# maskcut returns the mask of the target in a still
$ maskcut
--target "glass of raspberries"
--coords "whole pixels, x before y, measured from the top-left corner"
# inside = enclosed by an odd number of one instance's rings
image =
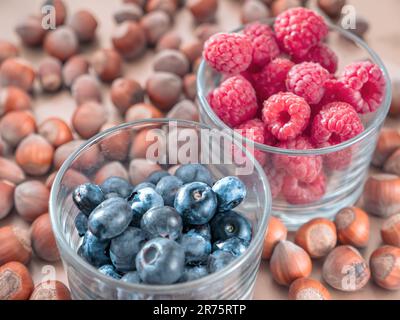
[[[197,122],[165,119],[153,119],[134,122],[109,129],[88,141],[66,160],[55,178],[49,207],[56,239],[69,281],[72,295],[76,299],[247,299],[251,297],[261,257],[264,237],[271,212],[272,200],[267,180],[263,169],[241,143],[234,138],[230,130],[226,133],[208,127]],[[229,154],[235,149],[244,155],[239,163],[230,162],[225,153]],[[213,154],[215,150],[221,151],[218,159]],[[187,143],[190,138],[194,146]],[[156,155],[151,152],[157,148]],[[215,146],[206,149],[207,145]]]
[[[248,24],[233,33],[221,33],[213,35],[204,45],[203,60],[198,73],[198,90],[201,109],[201,122],[220,129],[229,127],[238,133],[238,138],[247,145],[251,145],[254,156],[264,168],[271,188],[273,199],[273,212],[281,218],[290,229],[295,229],[312,218],[319,217],[331,218],[342,208],[354,204],[361,194],[378,133],[388,111],[390,102],[390,82],[386,69],[378,56],[364,41],[344,30],[328,23],[317,12],[301,7],[287,10],[274,19]]]

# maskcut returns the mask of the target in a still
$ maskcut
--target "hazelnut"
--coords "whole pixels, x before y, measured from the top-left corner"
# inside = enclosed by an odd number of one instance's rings
[[[152,161],[145,159],[132,159],[129,165],[129,174],[130,180],[133,185],[136,185],[144,181],[149,175],[155,171],[161,170],[161,167],[156,163]]]
[[[185,94],[187,98],[194,101],[196,97],[197,93],[197,78],[196,74],[192,73],[185,75],[185,77],[183,79],[183,89]]]
[[[22,264],[18,262],[10,262],[5,264],[0,267],[0,300],[28,300],[33,290],[34,286],[32,278],[27,268]]]
[[[308,254],[300,247],[290,241],[280,240],[276,245],[273,251],[270,261],[270,271],[275,281],[281,285],[289,286],[296,279],[309,276],[312,270],[312,263]]]
[[[344,245],[334,248],[329,254],[323,263],[322,272],[323,279],[331,286],[337,290],[350,292],[359,290],[366,285],[370,277],[370,271],[366,262],[357,249],[351,246]]]
[[[49,280],[40,283],[35,287],[30,297],[30,300],[71,300],[71,295],[69,290],[62,282],[54,280]]]
[[[32,250],[31,246],[30,237],[28,230],[20,228],[13,226],[7,226],[0,228],[0,243],[2,244],[0,247],[0,265],[13,261],[19,262],[23,264],[28,264],[31,259],[32,254]]]
[[[94,178],[94,183],[98,184],[98,185],[102,184],[105,180],[111,177],[119,177],[125,179],[125,180],[129,180],[129,176],[127,171],[123,165],[118,161],[114,161],[106,164],[98,170]]]
[[[42,259],[49,262],[54,262],[59,260],[60,258],[59,250],[58,249],[51,225],[51,221],[48,212],[38,217],[33,223],[31,229],[31,237],[32,247],[36,255]]]
[[[18,56],[19,55],[19,51],[17,47],[12,43],[4,40],[0,40],[0,64],[1,66],[2,62],[9,58],[14,58]]]
[[[333,19],[340,17],[343,6],[346,4],[346,0],[318,0],[317,3],[319,8],[328,16]]]
[[[31,134],[22,140],[16,150],[16,161],[27,174],[34,176],[38,176],[46,174],[49,170],[51,166],[53,159],[54,152],[53,148],[46,139],[39,135],[35,134]]]
[[[277,243],[281,240],[286,240],[287,234],[287,229],[283,223],[278,218],[271,216],[269,220],[268,228],[266,233],[264,237],[264,241],[262,254],[262,258],[265,259],[270,259],[271,256],[274,248]]]
[[[74,161],[73,166],[77,169],[81,169],[83,170],[94,167],[101,158],[100,152],[98,146],[93,146],[89,148]],[[66,159],[73,153],[83,144],[87,141],[84,140],[74,140],[62,145],[56,149],[54,156],[54,166],[57,171],[60,168]]]
[[[130,130],[124,130],[117,133],[115,133],[111,136],[104,138],[100,141],[100,149],[105,157],[108,159],[113,160],[123,161],[127,158],[129,151],[131,140],[132,135]],[[111,128],[116,125],[109,123],[105,123],[102,127],[100,131],[103,131]]]
[[[167,13],[160,11],[155,11],[147,14],[143,16],[140,22],[145,34],[148,43],[153,46],[156,45],[163,35],[166,34],[171,27],[171,20]]]
[[[0,220],[6,217],[11,211],[14,205],[14,196],[15,184],[6,180],[0,180],[0,195],[1,193],[0,202]]]
[[[21,89],[17,87],[10,86],[0,90],[0,116],[2,116],[6,113],[12,111],[26,110],[31,109],[32,105],[31,97],[27,93]]]
[[[54,92],[60,89],[62,85],[62,66],[59,60],[49,57],[43,60],[40,64],[38,70],[38,77],[41,84],[43,90],[49,92]]]
[[[290,286],[289,291],[289,299],[292,300],[330,300],[332,299],[330,294],[326,287],[322,285],[320,281],[315,280],[311,278],[299,278],[293,282]]]
[[[64,177],[62,180],[62,185],[69,189],[75,188],[78,185],[84,184],[90,182],[88,178],[83,174],[73,169],[68,169],[65,173]],[[56,172],[54,172],[47,178],[45,183],[46,187],[50,190],[54,182],[55,178],[57,174],[57,170]]]
[[[30,15],[22,20],[21,22],[17,24],[15,30],[17,34],[20,38],[23,44],[29,46],[33,47],[42,45],[44,39],[47,31],[43,28],[42,23],[42,19],[40,16]]]
[[[49,190],[42,182],[31,180],[23,183],[17,186],[14,193],[14,201],[17,212],[23,219],[29,222],[33,221],[42,214],[48,212],[48,205],[50,194]]]
[[[62,61],[66,61],[73,56],[78,53],[79,49],[79,42],[77,36],[74,31],[70,27],[66,26],[62,26],[46,34],[44,42],[44,48],[47,53],[52,56]]]
[[[0,157],[3,156],[4,156],[10,153],[10,150],[11,148],[2,138],[0,134]]]
[[[107,113],[104,107],[96,102],[90,101],[79,106],[75,111],[72,118],[72,125],[75,130],[82,138],[86,139],[90,138],[99,132],[102,126],[107,120]]]
[[[43,91],[50,92],[52,93],[57,91],[61,88],[63,83],[62,68],[60,61],[52,57],[48,57],[43,60],[39,65],[38,76]]]
[[[156,56],[153,63],[153,67],[154,71],[159,72],[169,72],[177,75],[182,77],[189,72],[190,65],[188,60],[184,54],[177,50],[168,49],[160,51]]]
[[[111,99],[113,103],[122,115],[124,115],[130,106],[144,101],[145,92],[140,84],[136,80],[128,78],[120,78],[115,80],[112,84],[110,93],[111,95]]]
[[[400,247],[400,213],[393,215],[385,220],[382,225],[381,230],[380,229],[382,239],[385,244]]]
[[[6,87],[7,86],[13,86],[18,87],[26,91],[32,91],[33,85],[36,75],[35,71],[30,63],[23,59],[19,58],[9,58],[2,63],[0,67],[0,86]]]
[[[391,246],[382,246],[373,252],[370,258],[370,262],[371,274],[376,284],[383,288],[390,290],[400,290],[400,248],[395,247]]]
[[[73,97],[78,105],[91,101],[100,102],[102,101],[102,97],[100,85],[96,78],[91,75],[87,74],[83,74],[76,79],[73,84],[71,89]]]
[[[394,78],[396,79],[392,79],[392,96],[391,105],[389,113],[389,115],[393,117],[397,117],[400,116],[400,78]],[[0,52],[0,64],[1,62],[1,54]],[[0,48],[1,48],[1,44],[0,43]],[[0,50],[1,53],[1,49]]]
[[[387,217],[396,213],[400,212],[400,177],[395,175],[387,174],[376,174],[369,177],[365,185],[364,190],[364,196],[363,194],[365,208],[368,208],[368,212],[381,217]]]
[[[168,173],[171,175],[175,175],[176,170],[181,166],[179,165],[175,165],[173,166],[168,169]]]
[[[0,158],[0,179],[3,180],[7,180],[15,184],[19,184],[25,180],[25,174],[21,168],[14,162],[8,159],[1,157]]]
[[[183,100],[179,102],[168,112],[167,117],[168,118],[180,119],[185,120],[194,121],[198,122],[199,120],[199,113],[198,108],[192,101],[188,100]]]
[[[139,6],[137,4],[131,3],[127,3],[119,6],[115,11],[113,15],[114,19],[117,24],[120,24],[126,21],[134,21],[136,22],[140,20],[140,19],[143,15],[143,9]]]
[[[281,13],[289,9],[301,6],[302,5],[301,1],[297,0],[275,0],[271,5],[271,10],[272,16],[276,17],[277,16]]]
[[[109,82],[114,80],[120,76],[122,72],[122,59],[120,55],[116,50],[112,49],[99,49],[93,56],[92,61],[92,65],[96,73],[102,81]]]
[[[146,12],[161,11],[166,12],[169,16],[173,17],[177,10],[178,4],[178,0],[148,0],[146,6]]]
[[[145,32],[142,26],[135,22],[131,21],[125,21],[119,25],[114,32],[112,38],[113,45],[116,50],[120,53],[123,58],[128,59],[132,59],[136,58],[142,54],[145,50],[147,45],[146,39]]]
[[[198,40],[194,40],[183,44],[180,47],[180,51],[184,54],[191,64],[197,59],[202,57],[203,48],[203,44],[202,42]]]
[[[387,173],[391,173],[400,176],[400,148],[399,148],[385,161],[383,169]]]
[[[70,88],[76,79],[80,76],[89,73],[89,63],[86,58],[80,55],[76,55],[72,57],[64,64],[62,71],[63,79],[65,85],[69,88]]]
[[[92,13],[87,10],[79,10],[72,15],[70,20],[69,25],[76,34],[78,39],[81,43],[85,43],[93,41],[96,35],[96,31],[98,24],[96,19]]]
[[[65,5],[63,0],[46,0],[44,4],[45,5],[49,5],[54,7],[55,11],[55,18],[56,26],[58,26],[63,25],[66,19],[67,15],[67,9]]]
[[[196,59],[192,65],[192,72],[195,74],[197,74],[199,68],[202,60],[202,58],[197,58],[199,59]]]
[[[159,40],[157,44],[156,51],[158,51],[158,52],[162,50],[169,49],[178,50],[181,44],[182,40],[181,36],[176,32],[174,31],[170,31],[166,33],[159,39]]]
[[[257,21],[268,18],[270,14],[268,7],[263,3],[257,0],[249,0],[244,3],[241,9],[240,17],[243,24],[245,24]]]
[[[338,239],[341,244],[350,245],[361,248],[366,247],[368,243],[370,231],[370,224],[368,215],[361,209],[356,207],[347,207],[340,210],[337,214],[335,218],[335,222],[337,230]]]
[[[0,121],[0,134],[5,142],[7,142],[10,146],[15,147],[26,137],[36,131],[36,122],[33,116],[30,112],[26,111],[13,111],[6,114]]]
[[[163,117],[163,113],[158,109],[152,105],[150,104],[143,103],[139,103],[132,106],[127,110],[125,117],[125,121],[128,122],[132,122],[134,121],[146,119],[161,118]]]
[[[154,105],[159,108],[166,111],[168,110],[177,103],[181,95],[183,86],[182,81],[178,76],[172,73],[162,72],[156,72],[148,78],[146,85],[147,94]]]
[[[159,131],[159,129],[147,128],[141,130],[134,135],[133,142],[131,146],[129,154],[131,159],[136,158],[144,158],[148,159],[147,151],[151,145],[154,148],[158,147],[159,150],[164,150],[161,145],[166,142],[162,135]]]
[[[123,0],[123,3],[128,3],[135,4],[141,7],[144,7],[146,3],[147,0]]]
[[[378,139],[375,151],[373,157],[372,161],[373,165],[377,166],[379,167],[383,165],[386,160],[396,149],[400,148],[400,130],[384,128],[381,132]]]
[[[221,32],[221,28],[218,24],[208,23],[203,23],[199,25],[198,25],[195,30],[194,32],[196,36],[200,41],[204,43],[205,42],[213,35],[217,33]]]
[[[313,258],[320,258],[325,256],[336,246],[337,240],[336,229],[335,224],[331,221],[327,219],[323,218],[315,218],[306,223],[300,227],[296,233],[295,238],[295,243],[301,247]]]
[[[218,1],[216,0],[187,0],[186,3],[186,7],[189,9],[193,16],[196,22],[200,23],[203,22],[207,22],[214,21],[215,19],[215,15],[218,9]]]
[[[74,139],[71,130],[67,124],[61,119],[57,118],[49,118],[40,125],[38,129],[38,133],[44,137],[52,146],[56,148],[61,145],[62,145]]]

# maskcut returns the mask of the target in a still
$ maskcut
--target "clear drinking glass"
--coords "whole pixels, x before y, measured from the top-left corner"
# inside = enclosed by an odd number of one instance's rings
[[[50,211],[54,232],[68,279],[73,299],[251,299],[262,250],[263,242],[271,207],[271,197],[268,182],[262,169],[250,154],[233,137],[218,130],[211,130],[205,125],[188,121],[165,119],[139,121],[119,126],[101,133],[90,140],[68,158],[57,174],[51,193]],[[122,165],[128,170],[133,171],[131,160],[137,161],[137,155],[142,156],[132,141],[139,145],[138,137],[142,137],[141,133],[150,131],[160,138],[165,132],[168,139],[160,139],[162,147],[157,153],[162,168],[166,169],[179,163],[184,163],[183,158],[174,159],[174,137],[194,137],[200,148],[189,149],[189,159],[200,158],[194,163],[202,163],[209,168],[215,178],[236,174],[247,186],[247,195],[245,201],[238,207],[238,211],[252,222],[253,238],[248,250],[225,269],[195,281],[165,286],[128,284],[103,275],[79,256],[76,252],[81,241],[74,226],[74,220],[79,211],[72,202],[71,193],[76,185],[89,181],[101,182],[104,177],[102,169],[112,162],[115,170]],[[220,161],[206,156],[219,154],[221,150],[231,152],[233,145],[244,153],[241,163]],[[185,139],[178,139],[179,146],[186,147]],[[142,173],[136,169],[134,176],[134,180]],[[217,145],[209,144],[215,138]],[[248,164],[247,170],[242,169]]]
[[[265,155],[267,159],[265,168],[273,196],[272,214],[280,218],[290,230],[295,230],[304,223],[316,217],[324,217],[332,219],[341,208],[354,204],[361,195],[364,183],[367,177],[368,169],[380,130],[390,106],[391,94],[391,85],[387,71],[381,59],[363,40],[349,32],[333,25],[329,25],[330,30],[326,43],[335,51],[339,58],[339,72],[346,65],[351,62],[369,59],[380,67],[384,75],[386,83],[386,90],[383,102],[379,109],[375,112],[361,116],[365,129],[363,133],[347,141],[337,145],[324,148],[308,150],[288,150],[260,144],[254,142],[254,148]],[[271,161],[272,155],[281,155],[291,158],[296,157],[305,161],[309,157],[322,157],[324,164],[324,170],[326,181],[326,188],[324,194],[319,200],[302,204],[290,204],[279,194],[274,193],[275,183],[274,178],[268,173],[273,167]],[[221,121],[211,108],[207,100],[208,94],[221,83],[221,74],[213,71],[203,59],[199,69],[197,79],[198,98],[200,103],[200,122],[219,129],[228,128],[226,124]],[[274,19],[269,19],[264,22],[271,25]],[[239,32],[244,28],[242,27],[234,32]],[[244,137],[242,141],[248,141]]]

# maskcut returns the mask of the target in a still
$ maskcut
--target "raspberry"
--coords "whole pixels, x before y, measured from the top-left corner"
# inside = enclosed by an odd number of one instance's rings
[[[290,69],[294,66],[293,62],[285,58],[276,58],[268,64],[259,72],[252,75],[252,82],[256,91],[258,99],[262,102],[267,99],[272,95],[281,91],[286,91],[286,85],[285,83],[287,75]]]
[[[336,79],[331,79],[326,81],[324,85],[325,91],[324,95],[320,102],[320,105],[323,106],[329,103],[338,101],[345,102],[351,105],[356,110],[360,110],[363,105],[363,101],[360,92],[352,89],[342,82]]]
[[[338,63],[338,58],[334,51],[329,47],[322,43],[320,43],[310,49],[303,57],[296,59],[296,62],[305,62],[305,61],[318,63],[332,74],[337,71]]]
[[[274,161],[274,165],[279,169],[284,169],[290,175],[295,177],[299,180],[303,182],[309,183],[315,180],[320,173],[322,168],[322,158],[319,156],[293,156],[281,155],[275,154],[273,159]],[[312,149],[314,148],[307,137],[300,136],[293,140],[279,143],[277,147],[285,149],[303,150]]]
[[[208,100],[212,108],[222,121],[230,127],[234,127],[242,123],[255,117],[258,109],[258,106],[255,92],[250,82],[241,76],[233,76],[221,83],[219,87],[209,94]]]
[[[294,8],[283,12],[276,19],[274,25],[274,29],[276,33],[276,37],[282,48],[286,50],[291,55],[299,57],[304,56],[308,51],[310,49],[321,41],[328,33],[328,29],[322,17],[313,11],[305,8]]]
[[[339,151],[323,155],[323,157],[324,165],[330,170],[344,170],[348,168],[348,167],[351,163],[353,151],[353,147],[348,147]],[[318,145],[318,148],[328,147],[332,145],[331,144],[327,142],[322,144]]]
[[[282,170],[275,168],[275,166],[271,163],[273,162],[268,162],[266,166],[264,167],[264,171],[268,179],[273,200],[274,199],[279,195],[280,191],[281,192],[285,176],[285,172]]]
[[[234,129],[246,138],[259,143],[264,144],[264,130],[265,132],[264,123],[259,119],[254,119],[247,121]],[[262,165],[264,165],[266,161],[266,155],[263,151],[255,149],[255,146],[252,152],[257,161]]]
[[[246,36],[239,34],[228,34],[220,33],[214,35],[205,42],[203,56],[211,67],[220,72],[233,75],[234,74],[238,74],[246,70],[249,66],[251,64],[253,51],[251,41]]]
[[[320,64],[312,62],[303,62],[292,67],[288,73],[286,82],[286,86],[289,91],[294,93],[302,97],[310,104],[315,104],[319,103],[324,94],[324,84],[328,79],[330,75],[328,71],[322,67]]]
[[[362,102],[356,110],[357,112],[362,113],[374,112],[379,108],[383,101],[385,90],[385,81],[383,73],[378,66],[369,61],[362,61],[353,63],[345,67],[340,81],[342,82],[350,88],[360,93]]]
[[[310,117],[310,107],[304,99],[290,92],[280,92],[280,93],[273,95],[266,100],[262,112],[262,118],[269,131],[280,140],[287,140],[292,139],[300,135],[307,125]]]
[[[312,124],[311,133],[312,140],[317,144],[321,144],[327,142],[331,144],[337,144],[350,139],[359,134],[365,129],[357,113],[351,105],[343,102],[334,102],[324,106],[319,113],[315,117]]]
[[[252,67],[257,68],[262,67],[278,56],[280,54],[280,50],[272,30],[268,25],[257,22],[245,26],[244,33],[251,41],[253,46],[253,50]]]
[[[325,193],[326,189],[326,177],[322,172],[313,182],[309,183],[305,183],[300,181],[294,177],[289,175],[285,177],[283,184],[282,191],[283,194],[288,203],[297,205],[304,204],[308,204],[317,201],[322,198]]]
[[[268,129],[265,125],[264,136],[264,144],[272,146],[275,146],[277,142],[277,140]]]

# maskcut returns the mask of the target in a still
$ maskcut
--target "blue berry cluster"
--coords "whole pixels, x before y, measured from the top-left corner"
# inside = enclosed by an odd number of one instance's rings
[[[252,229],[249,220],[232,210],[242,202],[246,195],[246,188],[241,180],[232,176],[225,177],[215,182],[210,172],[205,166],[198,164],[188,164],[180,166],[174,176],[165,171],[154,172],[143,182],[136,186],[121,178],[115,177],[109,178],[100,186],[89,183],[78,186],[74,191],[72,197],[75,204],[80,211],[75,220],[76,229],[83,239],[77,253],[104,274],[128,283],[163,284],[170,284],[195,280],[222,269],[247,249],[252,238]]]

